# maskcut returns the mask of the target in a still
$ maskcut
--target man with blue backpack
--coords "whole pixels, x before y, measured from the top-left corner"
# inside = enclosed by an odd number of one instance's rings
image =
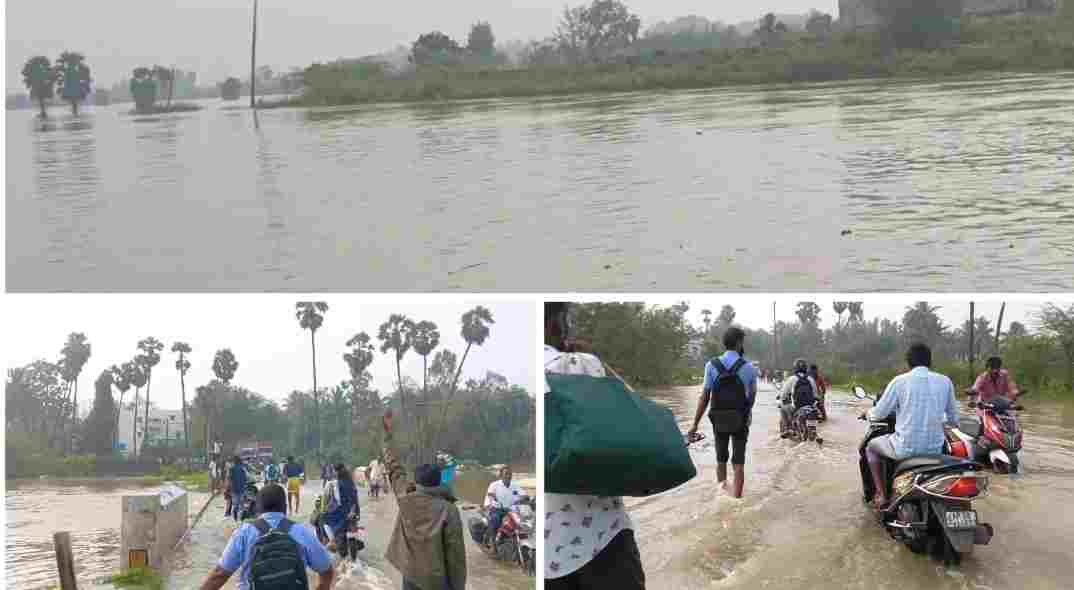
[[[281,486],[265,485],[258,494],[257,501],[259,516],[255,522],[242,524],[232,535],[219,562],[201,586],[201,590],[217,590],[223,587],[234,573],[241,570],[238,590],[308,590],[310,586],[306,569],[311,569],[318,573],[317,590],[330,590],[335,574],[329,554],[309,527],[292,522],[286,518],[287,501],[285,491]]]
[[[745,452],[757,389],[757,380],[755,368],[744,356],[745,331],[733,325],[723,335],[724,354],[706,363],[703,390],[699,400],[692,428],[688,432],[688,441],[696,437],[699,424],[707,408],[713,428],[717,458],[717,481],[726,491],[730,491],[735,498],[741,498],[743,493]],[[729,458],[734,469],[734,482],[733,489],[728,490],[727,465]]]

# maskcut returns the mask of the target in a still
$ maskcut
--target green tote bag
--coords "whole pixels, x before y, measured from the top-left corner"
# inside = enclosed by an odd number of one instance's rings
[[[545,488],[546,492],[608,496],[650,496],[676,487],[695,477],[697,472],[671,410],[631,392],[619,379],[581,375],[545,374],[550,390],[545,397]]]

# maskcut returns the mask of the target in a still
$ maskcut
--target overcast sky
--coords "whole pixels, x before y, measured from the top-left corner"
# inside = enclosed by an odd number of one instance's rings
[[[152,335],[166,345],[154,373],[150,399],[166,409],[181,408],[179,382],[174,366],[176,355],[169,350],[177,339],[192,345],[191,368],[186,378],[188,401],[193,395],[194,387],[212,380],[211,361],[217,349],[231,348],[240,364],[233,382],[279,402],[291,391],[312,389],[310,338],[294,318],[294,302],[310,298],[272,295],[163,295],[73,295],[6,295],[4,303],[4,357],[9,367],[23,365],[38,359],[56,361],[69,332],[85,332],[93,352],[79,380],[80,399],[92,400],[94,380],[106,367],[133,359],[138,341]],[[330,305],[323,326],[317,333],[318,387],[326,387],[350,378],[342,357],[347,339],[361,331],[369,333],[378,349],[372,368],[375,386],[383,394],[394,390],[395,370],[393,354],[380,354],[377,328],[392,313],[403,313],[415,321],[429,320],[439,325],[441,348],[448,348],[461,357],[466,344],[460,334],[460,315],[479,304],[491,309],[495,322],[483,347],[473,346],[464,367],[463,378],[484,376],[489,369],[532,391],[535,380],[535,344],[538,340],[533,302],[490,303],[456,298],[443,304],[409,303],[412,298],[400,297],[401,303],[383,304],[360,303],[346,296],[318,297]],[[410,351],[404,359],[401,372],[421,383],[421,357]]]
[[[8,86],[20,86],[19,71],[28,57],[41,54],[54,59],[64,49],[83,51],[98,83],[109,86],[138,66],[160,64],[198,72],[202,83],[212,83],[248,71],[252,0],[151,0],[95,3],[83,2],[44,2],[33,0],[6,0]],[[308,0],[301,2],[260,0],[258,63],[280,68],[303,67],[314,62],[376,53],[402,43],[411,43],[420,34],[437,29],[463,41],[470,25],[479,20],[489,21],[498,40],[545,38],[552,32],[564,5],[583,3],[579,0],[458,0],[451,2],[424,0],[396,0],[388,2],[359,2],[352,0]],[[766,12],[801,14],[814,7],[837,16],[837,0],[736,0],[721,2],[694,0],[627,0],[628,7],[642,18],[643,28],[658,21],[693,14],[730,23],[751,20]]]
[[[877,317],[901,321],[906,308],[921,300],[940,307],[938,313],[947,326],[960,326],[969,316],[969,298],[956,295],[933,295],[925,298],[900,295],[783,296],[778,297],[750,295],[719,295],[721,296],[674,298],[659,297],[646,298],[645,303],[669,305],[684,300],[689,304],[688,320],[696,326],[703,326],[701,310],[710,309],[715,319],[723,305],[731,304],[736,310],[735,323],[753,329],[764,329],[771,331],[772,324],[773,302],[776,302],[776,320],[794,323],[797,319],[794,313],[798,301],[813,301],[821,307],[821,327],[829,327],[834,324],[836,315],[832,308],[833,300],[864,300],[865,319],[870,320]],[[1035,314],[1046,301],[1065,307],[1074,302],[1074,295],[1039,297],[1029,296],[1009,297],[1004,315],[1004,326],[1013,321],[1019,321],[1032,331],[1037,325]],[[975,299],[975,315],[984,316],[995,324],[1002,301],[996,297],[981,296]]]

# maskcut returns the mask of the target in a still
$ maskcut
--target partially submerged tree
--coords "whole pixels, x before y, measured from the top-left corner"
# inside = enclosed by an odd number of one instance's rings
[[[30,93],[31,99],[38,102],[40,109],[40,115],[43,119],[47,116],[46,102],[55,96],[55,88],[57,76],[48,58],[44,56],[36,56],[29,59],[24,66],[22,72],[24,84]]]
[[[80,53],[67,51],[62,53],[55,66],[57,77],[57,83],[61,89],[61,97],[71,104],[73,113],[78,115],[78,105],[86,99],[91,92],[92,79],[90,69],[85,62],[85,57]]]
[[[416,65],[448,65],[460,63],[462,56],[462,47],[454,40],[439,30],[421,35],[413,44],[409,60]]]
[[[140,112],[151,112],[157,99],[159,89],[158,84],[154,77],[154,70],[146,67],[138,67],[133,70],[129,85],[130,94],[135,103],[136,110]]]

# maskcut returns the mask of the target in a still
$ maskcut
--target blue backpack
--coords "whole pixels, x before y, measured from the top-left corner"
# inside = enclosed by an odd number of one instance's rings
[[[277,481],[279,478],[279,471],[278,466],[274,463],[270,463],[266,469],[266,479],[269,481]]]

